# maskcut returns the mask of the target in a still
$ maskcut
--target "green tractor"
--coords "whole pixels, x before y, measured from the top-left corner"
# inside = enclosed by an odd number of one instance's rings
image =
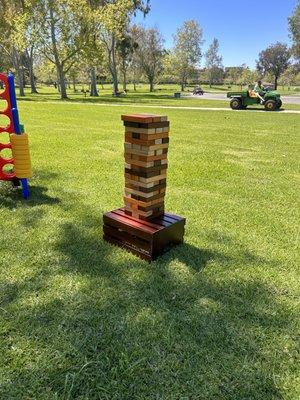
[[[230,106],[233,110],[246,109],[248,105],[255,105],[259,104],[264,105],[265,111],[272,111],[279,110],[282,105],[282,101],[278,92],[274,90],[266,90],[258,94],[251,90],[236,92],[228,92],[227,95],[228,98],[231,98]]]

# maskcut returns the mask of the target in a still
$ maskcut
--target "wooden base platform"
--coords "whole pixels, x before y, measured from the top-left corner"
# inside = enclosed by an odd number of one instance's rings
[[[103,220],[104,240],[110,243],[124,248],[150,262],[154,260],[160,255],[166,251],[171,247],[175,245],[183,242],[185,219],[179,216],[167,213],[155,218],[150,221],[142,221],[125,214],[124,208],[121,208],[107,213],[103,215]]]

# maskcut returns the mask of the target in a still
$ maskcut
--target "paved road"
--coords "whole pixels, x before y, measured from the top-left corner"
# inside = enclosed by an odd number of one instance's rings
[[[191,97],[196,98],[212,100],[230,100],[226,98],[226,94],[220,93],[204,93],[204,95],[202,96],[195,96],[191,95]],[[290,104],[300,104],[300,96],[281,96],[283,103]]]

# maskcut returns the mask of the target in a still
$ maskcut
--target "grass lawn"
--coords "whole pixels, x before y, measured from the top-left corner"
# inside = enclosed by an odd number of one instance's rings
[[[164,400],[296,400],[300,398],[299,359],[299,271],[297,267],[297,246],[299,155],[299,115],[289,114],[186,110],[166,110],[171,122],[171,132],[166,209],[187,218],[185,244],[177,247],[150,265],[127,252],[104,243],[102,239],[102,213],[122,206],[123,184],[123,130],[120,113],[137,112],[136,108],[59,103],[19,102],[21,118],[30,136],[34,175],[31,181],[31,199],[26,203],[6,184],[0,183],[1,266],[0,271],[0,399],[51,399]],[[161,109],[149,109],[145,106],[138,111],[162,113]]]

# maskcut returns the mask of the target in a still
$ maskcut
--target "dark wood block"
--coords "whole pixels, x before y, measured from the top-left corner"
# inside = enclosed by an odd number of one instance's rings
[[[164,139],[169,138],[169,133],[167,132],[158,133],[149,135],[141,133],[127,132],[125,132],[125,139],[129,139],[134,140],[148,141],[151,140],[151,141],[159,139]]]
[[[146,147],[154,146],[160,144],[164,144],[169,143],[169,137],[166,136],[166,134],[160,134],[161,137],[158,138],[143,139],[139,138],[133,137],[134,134],[125,134],[125,142],[127,143],[134,144],[142,146],[148,146]],[[163,137],[161,136],[165,135],[165,137]],[[152,135],[155,136],[159,136],[157,135]]]
[[[167,164],[164,165],[157,168],[157,166],[154,170],[146,171],[142,171],[138,170],[135,168],[129,168],[131,169],[125,168],[125,173],[127,174],[134,175],[140,177],[146,178],[155,177],[153,176],[164,174],[166,169],[167,169]]]
[[[122,247],[128,250],[149,262],[153,261],[171,247],[183,242],[185,218],[165,212],[164,214],[149,221],[144,221],[130,216],[126,214],[124,208],[121,208],[107,213],[103,215],[104,231],[104,240],[115,245]]]
[[[139,165],[144,166],[147,168],[147,165],[146,164],[156,161],[160,161],[168,159],[167,158],[167,154],[161,154],[153,156],[138,155],[132,154],[125,153],[124,152],[125,162],[130,164],[134,161],[132,160],[139,162],[135,165]]]
[[[155,122],[148,122],[128,121],[124,121],[124,126],[127,127],[133,128],[133,132],[134,130],[134,128],[150,129],[161,128],[165,128],[170,126],[170,122],[169,121]]]
[[[146,193],[151,193],[161,189],[165,189],[166,187],[166,180],[165,180],[157,185],[147,188],[143,187],[139,185],[139,181],[135,183],[137,184],[127,183],[125,179],[125,189],[126,191],[126,187],[132,189],[137,190],[140,192]]]
[[[131,171],[131,172],[128,171],[127,173],[141,172],[146,172],[144,173],[160,171],[161,170],[166,169],[168,168],[168,164],[161,164],[161,161],[158,161],[157,164],[152,167],[145,167],[136,165],[135,166],[134,161],[130,163],[131,167],[132,168],[125,168],[125,170],[127,169]]]
[[[153,202],[151,201],[156,200],[165,196],[165,189],[163,192],[156,194],[150,197],[146,197],[141,195],[133,194],[131,194],[131,198],[138,201],[147,202]],[[126,191],[126,186],[125,188],[125,193]],[[129,197],[128,195],[125,197]]]

